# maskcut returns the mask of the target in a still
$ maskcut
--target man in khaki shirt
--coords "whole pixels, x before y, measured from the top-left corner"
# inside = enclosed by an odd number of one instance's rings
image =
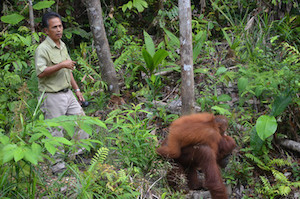
[[[76,62],[71,60],[65,44],[61,40],[63,33],[63,27],[60,15],[53,12],[45,14],[42,19],[42,23],[47,37],[37,48],[35,54],[35,61],[36,71],[38,78],[38,87],[40,92],[45,92],[42,107],[45,117],[45,119],[49,119],[61,116],[62,115],[85,115],[82,108],[70,89],[73,88],[78,99],[81,102],[85,100],[73,76],[72,71],[75,67]],[[56,162],[51,167],[53,172],[56,173],[63,171],[65,168],[65,164],[63,160],[59,158],[56,158]],[[89,137],[89,135],[83,131],[78,131],[74,137],[76,139],[85,139]],[[50,133],[54,136],[61,137],[64,137],[63,131],[54,130]]]

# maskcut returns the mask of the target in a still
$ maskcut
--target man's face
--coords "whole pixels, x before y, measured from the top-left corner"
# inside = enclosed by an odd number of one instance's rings
[[[57,18],[52,18],[48,20],[49,25],[48,28],[45,29],[47,35],[55,42],[59,41],[62,37],[63,31],[63,27],[62,23],[60,19],[56,17]]]

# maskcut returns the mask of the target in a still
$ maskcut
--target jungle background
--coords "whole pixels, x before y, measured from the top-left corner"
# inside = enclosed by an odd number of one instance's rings
[[[0,183],[0,198],[198,198],[194,192],[175,191],[168,186],[165,176],[172,163],[156,155],[155,150],[168,132],[168,127],[172,121],[180,116],[180,54],[178,7],[178,1],[129,0],[101,0],[103,19],[115,69],[119,80],[120,94],[113,95],[107,91],[107,87],[101,76],[93,39],[85,7],[79,0],[53,1],[33,0],[34,32],[29,21],[29,1],[21,0],[1,0],[0,43]],[[300,61],[300,11],[299,2],[295,0],[209,0],[191,1],[192,9],[193,52],[195,84],[195,104],[198,112],[209,112],[226,115],[229,121],[228,134],[236,140],[238,146],[234,151],[226,168],[222,170],[224,182],[230,187],[230,198],[300,198],[300,162],[299,155],[300,129],[299,99],[300,75],[299,71]],[[44,120],[40,105],[34,62],[34,52],[36,47],[46,37],[41,28],[41,17],[49,8],[63,16],[64,28],[63,41],[67,44],[71,58],[78,63],[73,73],[86,99],[91,104],[84,108],[87,116],[79,118],[75,116]],[[68,167],[66,172],[56,176],[49,171],[49,162],[59,146],[63,146],[66,151],[72,152],[79,146],[89,150],[83,157],[91,160],[90,164],[76,163],[66,156]],[[78,142],[70,139],[74,134],[75,128],[81,128],[91,135],[91,139]],[[66,138],[53,138],[47,129],[62,126],[66,133]],[[183,176],[178,183],[186,183]]]

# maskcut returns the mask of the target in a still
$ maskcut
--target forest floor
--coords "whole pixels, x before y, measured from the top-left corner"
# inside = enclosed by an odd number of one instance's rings
[[[162,106],[170,113],[180,114],[180,100],[173,100],[179,98],[180,89],[178,83],[177,83],[180,78],[180,73],[170,73],[164,78],[170,80],[167,85],[161,89],[160,94],[163,100],[154,102],[154,107]],[[231,199],[254,198],[251,193],[254,193],[255,188],[253,185],[257,182],[261,181],[259,176],[263,175],[272,182],[275,183],[274,177],[271,173],[265,172],[256,166],[254,166],[252,180],[254,184],[249,186],[241,183],[232,184],[227,187]],[[69,198],[76,198],[76,194],[72,192],[69,196],[69,189],[75,189],[79,185],[78,178],[72,175],[60,177],[52,174],[47,165],[42,165],[42,168],[45,172],[45,176],[47,176],[47,184],[52,187],[54,182],[58,185],[56,190],[64,194]],[[119,98],[110,100],[108,109],[104,110],[100,110],[89,114],[91,116],[99,117],[104,120],[108,113],[116,108],[120,108],[119,104],[123,103],[128,104],[132,103],[136,104],[141,103],[145,103],[146,100],[141,98],[137,99],[132,99],[130,93],[134,91],[127,91]],[[245,147],[243,140],[245,135],[243,132],[250,131],[241,124],[237,121],[234,121],[235,127],[229,126],[229,135],[233,136],[237,140],[238,146],[233,153],[235,159],[230,161],[245,161],[244,156],[245,152],[239,150]],[[230,106],[232,110],[236,107],[239,100],[238,90],[236,85],[228,84],[228,86],[216,86],[215,91],[218,96],[225,94],[231,96],[231,101],[225,102]],[[300,154],[293,151],[284,149],[274,141],[273,146],[273,150],[270,150],[269,156],[272,158],[280,158],[287,159],[287,154],[300,166]],[[205,75],[200,74],[195,77],[195,88],[200,91],[195,95],[196,100],[202,97],[201,91],[208,91],[207,86],[213,84],[210,82],[205,82]],[[155,118],[151,125],[156,126],[156,134],[158,138],[164,138],[168,132],[168,128],[159,118]],[[200,191],[190,191],[186,196],[186,198],[194,199],[205,198],[209,198],[211,194],[206,190],[202,190]],[[281,197],[284,198],[300,198],[300,190],[294,189],[288,197]],[[245,103],[250,107],[255,108],[260,105],[258,101],[252,99]],[[291,175],[290,169],[282,168],[276,168],[287,176]],[[89,165],[81,166],[79,171],[84,172]],[[231,169],[232,166],[230,162],[227,169]],[[240,174],[239,178],[248,178]],[[48,197],[45,196],[40,198],[46,199]],[[201,108],[197,107],[198,112]],[[149,198],[154,198],[156,197],[149,196]],[[233,66],[231,69],[236,70]],[[248,193],[246,196],[244,192]]]
[[[49,187],[53,187],[53,183],[57,187],[57,191],[71,199],[76,197],[76,193],[68,191],[74,189],[75,190],[80,183],[78,178],[74,174],[68,175],[63,175],[61,176],[53,175],[47,164],[44,163],[40,165],[43,171],[44,175],[43,179],[47,179],[46,182]],[[238,199],[245,198],[245,195],[243,193],[246,189],[254,189],[251,187],[245,186],[241,184],[237,184],[235,185],[228,185],[227,189],[231,199]],[[190,199],[210,198],[210,193],[206,190],[201,190],[197,191],[190,191],[187,193],[185,198]],[[154,125],[158,125],[156,129],[160,129],[156,132],[159,137],[163,137],[167,136],[168,128],[156,121]],[[272,157],[287,159],[286,155],[287,151],[279,147],[281,146],[276,146],[278,153],[270,154]],[[239,150],[244,146],[239,146],[234,150],[233,155],[240,158],[241,161],[244,153]],[[253,173],[253,181],[256,182],[260,181],[259,177],[262,171],[258,168],[253,170],[257,173]],[[292,190],[292,193],[290,197],[281,197],[284,198],[296,198],[294,199],[300,198],[300,190]],[[294,159],[296,161],[300,164],[300,158],[299,154],[288,151],[288,152]],[[79,167],[81,172],[85,172],[89,165],[84,165],[80,164]],[[290,171],[284,171],[283,167],[282,172],[286,175],[290,175]],[[269,179],[273,179],[272,173],[268,175],[270,176],[265,176]],[[38,192],[42,193],[45,191],[41,188]],[[47,196],[41,197],[41,199],[47,199]],[[107,115],[108,112],[104,114],[102,110],[102,115]],[[251,193],[253,191],[249,190],[246,192]],[[252,198],[250,194],[246,197]],[[99,114],[98,112],[93,114]],[[151,198],[156,198],[154,197],[148,197]],[[239,138],[242,139],[242,137]],[[240,177],[243,178],[243,176]]]

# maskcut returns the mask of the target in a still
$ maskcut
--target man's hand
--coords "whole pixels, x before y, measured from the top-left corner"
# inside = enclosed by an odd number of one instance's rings
[[[81,102],[85,101],[85,100],[81,92],[79,91],[75,92],[75,93],[77,97],[79,102]]]
[[[75,66],[76,62],[71,60],[66,60],[60,63],[63,68],[67,68],[73,70],[75,69]]]

